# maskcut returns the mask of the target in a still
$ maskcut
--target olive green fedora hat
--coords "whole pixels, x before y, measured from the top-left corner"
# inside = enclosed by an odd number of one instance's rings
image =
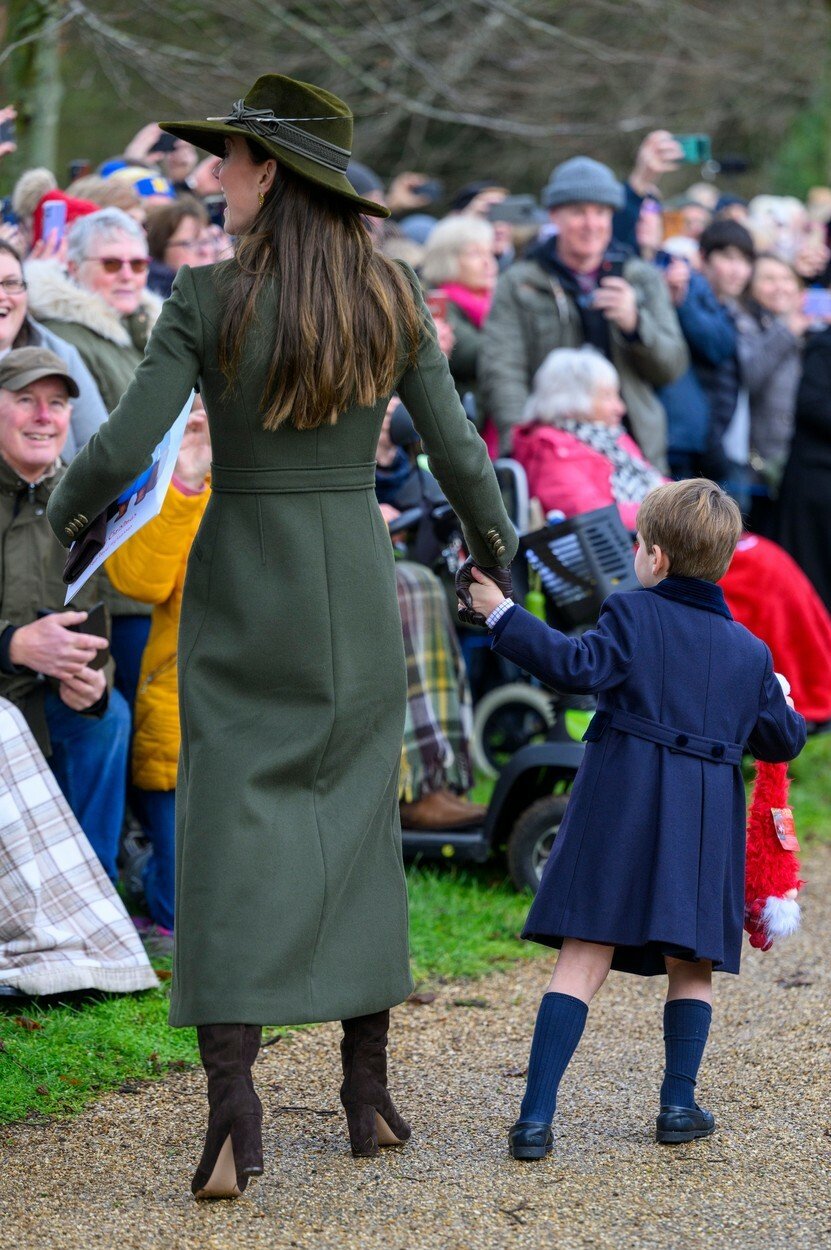
[[[226,115],[201,121],[159,122],[162,130],[218,156],[225,155],[225,137],[243,134],[252,139],[293,172],[346,199],[363,213],[386,218],[390,210],[358,195],[344,173],[352,155],[353,115],[347,104],[338,97],[316,86],[278,74],[266,74],[259,78],[243,99],[237,101]]]

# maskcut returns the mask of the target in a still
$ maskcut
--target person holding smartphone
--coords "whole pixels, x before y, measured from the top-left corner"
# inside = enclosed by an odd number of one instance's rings
[[[647,458],[662,469],[666,464],[666,418],[654,389],[677,378],[688,365],[688,353],[660,274],[613,240],[613,217],[625,204],[625,190],[608,167],[586,157],[576,157],[555,168],[542,195],[553,231],[534,249],[500,276],[485,331],[479,371],[480,390],[485,410],[497,426],[502,454],[510,453],[514,426],[520,423],[535,372],[551,349],[589,344],[613,362],[620,375],[629,428]]]
[[[100,664],[108,649],[107,624],[101,611],[88,611],[102,599],[102,577],[96,574],[82,590],[71,610],[64,610],[63,551],[50,529],[46,515],[47,502],[66,471],[59,458],[69,429],[72,400],[78,397],[78,387],[61,358],[43,347],[13,349],[0,362],[0,695],[20,708],[49,762],[68,803],[111,880],[117,881],[116,857],[123,819],[130,716],[123,698],[111,689],[112,663]]]

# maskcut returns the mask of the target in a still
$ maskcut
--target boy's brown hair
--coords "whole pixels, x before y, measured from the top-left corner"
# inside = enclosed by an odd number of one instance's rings
[[[651,491],[640,506],[637,519],[638,531],[648,552],[656,545],[668,556],[671,575],[698,578],[714,582],[719,581],[728,568],[743,528],[740,509],[734,500],[715,482],[703,477],[664,484]]]

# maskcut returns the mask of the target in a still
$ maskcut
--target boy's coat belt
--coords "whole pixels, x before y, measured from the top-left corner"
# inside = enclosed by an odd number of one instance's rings
[[[608,727],[667,747],[671,751],[685,754],[716,763],[737,765],[741,763],[743,749],[741,745],[685,732],[630,712],[619,709],[596,712],[584,735],[584,740],[591,742],[599,740]]]

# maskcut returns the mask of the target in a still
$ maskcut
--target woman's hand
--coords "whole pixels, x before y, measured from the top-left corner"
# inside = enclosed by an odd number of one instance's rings
[[[65,268],[67,253],[67,237],[60,238],[58,230],[52,230],[47,237],[39,240],[34,244],[27,258],[29,260],[56,260],[61,266]]]

